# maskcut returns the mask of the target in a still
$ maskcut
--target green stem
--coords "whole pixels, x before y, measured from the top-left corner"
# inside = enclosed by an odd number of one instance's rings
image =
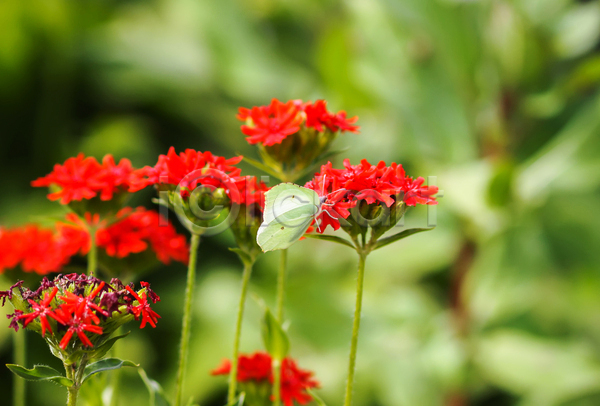
[[[97,255],[96,232],[96,228],[89,226],[90,242],[90,248],[88,254],[88,266],[87,270],[88,276],[94,276],[97,266]]]
[[[274,371],[273,392],[274,399],[273,406],[280,406],[281,402],[281,373],[282,361],[278,360],[273,360]]]
[[[25,331],[17,333],[13,333],[13,348],[14,362],[18,365],[26,366],[26,338]],[[26,384],[26,380],[13,375],[13,406],[25,406]]]
[[[358,250],[359,255],[358,272],[357,284],[356,303],[354,315],[350,354],[349,356],[348,377],[346,388],[344,406],[351,406],[352,402],[354,374],[355,372],[356,357],[361,314],[364,279],[365,264],[367,255],[366,250]]]
[[[283,312],[285,292],[286,269],[287,265],[287,255],[288,251],[289,250],[285,249],[281,251],[280,263],[277,282],[276,314],[276,320],[281,324],[283,321]]]
[[[281,251],[280,263],[277,282],[276,320],[281,325],[283,322],[283,312],[285,292],[285,285],[287,262],[287,254],[288,250],[286,249]],[[281,367],[282,363],[279,361],[274,361],[273,367],[274,369],[274,376],[273,395],[274,399],[273,406],[280,406],[281,400],[280,386],[281,376]]]
[[[184,374],[187,362],[191,322],[191,306],[195,281],[198,246],[200,242],[200,236],[196,234],[192,234],[190,248],[190,255],[188,267],[187,282],[186,286],[181,338],[179,356],[179,364],[176,382],[175,406],[181,406],[182,397]]]
[[[110,402],[110,406],[118,406],[121,376],[122,372],[121,369],[117,369],[113,371],[111,375],[112,385],[112,390]],[[118,348],[120,344],[117,340],[114,344],[111,350],[113,356],[119,358],[119,353]],[[117,336],[122,334],[122,326],[116,329],[116,331],[114,335]]]
[[[244,261],[244,266],[241,291],[238,307],[234,339],[234,344],[229,377],[228,404],[234,402],[236,394],[237,379],[238,359],[240,341],[242,324],[243,317],[246,298],[248,287],[253,265],[253,261]]]
[[[67,388],[68,393],[67,396],[67,406],[77,406],[77,400],[79,388],[80,387],[77,381],[76,373],[72,364],[70,365],[65,363],[64,365],[66,373],[66,377],[73,381],[73,385]]]

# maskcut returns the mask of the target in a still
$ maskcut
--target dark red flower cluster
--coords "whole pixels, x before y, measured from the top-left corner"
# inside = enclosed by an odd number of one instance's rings
[[[102,222],[95,224],[97,246],[105,250],[107,255],[119,258],[123,258],[131,254],[143,252],[150,246],[161,262],[168,264],[173,260],[187,264],[189,253],[189,248],[185,236],[178,234],[171,222],[155,211],[147,210],[141,206],[136,209],[126,208],[118,212],[113,223]],[[93,217],[88,213],[85,222],[74,214],[67,215],[67,223],[57,223],[59,239],[66,246],[70,247],[71,256],[78,252],[84,255],[88,252],[90,243],[89,234],[89,222],[94,223]]]
[[[75,157],[68,158],[63,165],[56,164],[51,173],[32,182],[31,185],[35,187],[44,187],[55,186],[60,189],[47,195],[50,200],[60,200],[60,204],[67,204],[73,201],[79,201],[83,199],[90,199],[100,195],[100,199],[104,201],[111,200],[116,193],[129,191],[133,184],[138,184],[136,171],[129,160],[124,158],[117,165],[111,154],[104,156],[101,164],[93,157],[84,157],[83,152]]]
[[[22,302],[12,304],[16,307],[29,308],[29,312],[18,310],[13,314],[8,316],[12,320],[10,326],[18,331],[20,325],[25,328],[36,322],[44,338],[47,332],[54,336],[54,342],[60,342],[59,346],[63,351],[71,344],[70,348],[75,349],[81,346],[93,347],[98,337],[109,330],[108,334],[112,333],[118,326],[128,321],[126,315],[131,314],[137,320],[142,319],[140,328],[144,328],[147,322],[154,327],[159,316],[149,307],[148,298],[154,303],[161,299],[150,289],[149,283],[142,282],[143,289],[136,293],[131,286],[124,286],[118,279],[114,279],[108,284],[96,278],[78,274],[58,275],[54,280],[43,279],[39,288],[34,291],[21,287],[21,281],[6,291],[0,292],[0,297]],[[13,291],[16,287],[19,291],[19,295],[15,295]],[[97,336],[89,336],[85,333],[92,333]],[[75,335],[79,340],[71,341]]]
[[[334,114],[328,111],[324,100],[318,100],[314,103],[310,102],[303,103],[299,100],[293,100],[283,103],[276,99],[272,99],[271,103],[267,106],[257,106],[250,108],[239,107],[238,119],[247,123],[241,126],[241,130],[247,137],[247,141],[251,144],[260,143],[267,146],[281,143],[286,137],[299,131],[302,126],[321,132],[327,129],[332,132],[343,131],[358,132],[360,127],[353,125],[359,117],[347,118],[345,110]]]
[[[293,406],[295,400],[300,405],[306,404],[313,399],[305,390],[318,387],[319,383],[312,378],[313,373],[299,368],[294,360],[288,357],[283,360],[281,371],[281,397],[285,406]],[[249,356],[241,355],[238,359],[237,381],[242,382],[255,382],[259,383],[267,381],[272,385],[274,379],[272,367],[272,358],[267,352],[257,352]],[[231,362],[225,359],[222,364],[216,369],[212,371],[212,375],[229,375],[231,368]]]
[[[214,155],[210,151],[203,152],[187,149],[180,154],[176,153],[174,147],[170,147],[167,155],[160,155],[157,164],[153,167],[144,167],[138,174],[138,183],[132,190],[138,190],[144,187],[154,185],[165,185],[180,186],[182,197],[188,196],[190,191],[194,189],[199,185],[215,188],[222,188],[228,191],[231,189],[231,178],[239,177],[242,170],[234,166],[243,159],[242,155],[228,159]],[[232,200],[238,202],[238,194],[232,193]]]
[[[333,169],[330,161],[322,166],[320,172],[310,181],[306,183],[305,187],[314,190],[320,196],[326,198],[322,206],[322,212],[317,219],[319,223],[318,232],[323,233],[328,224],[335,230],[340,228],[339,217],[347,219],[350,214],[349,209],[355,206],[359,200],[364,200],[369,204],[380,202],[389,207],[398,199],[402,199],[407,206],[414,206],[418,204],[437,205],[434,195],[438,192],[437,186],[423,186],[424,180],[421,176],[415,179],[407,176],[402,166],[395,163],[388,166],[381,160],[376,166],[363,159],[359,165],[351,165],[347,158],[344,162],[344,169]]]
[[[51,229],[42,228],[36,225],[28,225],[23,227],[7,228],[0,228],[0,273],[12,268],[19,266],[24,272],[33,272],[44,275],[53,272],[58,272],[68,261],[71,255],[72,248],[66,245],[58,239],[56,233]]]

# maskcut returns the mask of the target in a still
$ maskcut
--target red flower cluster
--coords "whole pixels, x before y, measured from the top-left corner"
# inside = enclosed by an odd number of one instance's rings
[[[285,406],[293,406],[295,400],[300,405],[306,404],[313,399],[305,390],[318,387],[318,382],[312,378],[313,373],[309,371],[301,370],[293,359],[288,357],[283,360],[281,371],[281,397]],[[272,358],[268,353],[262,352],[257,352],[249,356],[241,355],[238,360],[237,380],[240,382],[251,382],[253,381],[258,383],[268,381],[272,386],[274,378],[272,368]],[[231,368],[231,362],[225,359],[222,364],[216,369],[211,372],[212,375],[229,375]]]
[[[423,186],[424,180],[421,176],[414,180],[406,175],[402,166],[395,163],[388,166],[381,160],[376,166],[363,159],[359,165],[351,165],[347,158],[344,162],[344,169],[334,169],[330,162],[322,166],[320,172],[304,186],[313,190],[326,199],[322,206],[322,212],[318,217],[319,224],[318,231],[323,233],[328,224],[335,230],[340,228],[339,217],[347,219],[350,214],[349,209],[355,206],[359,200],[364,200],[369,204],[380,202],[389,207],[400,197],[407,206],[416,206],[416,204],[437,204],[434,196],[438,191],[437,186]]]
[[[107,225],[104,221],[96,225],[96,242],[98,247],[104,249],[109,256],[123,258],[131,254],[143,252],[150,246],[160,261],[168,265],[173,260],[187,264],[189,253],[189,249],[185,236],[178,234],[171,222],[164,218],[156,212],[139,206],[137,209],[125,208],[117,213],[115,221]],[[85,255],[89,249],[89,221],[94,222],[93,217],[87,212],[86,217],[88,225],[74,214],[67,215],[67,223],[57,223],[59,239],[66,246],[70,247],[71,256],[78,252]]]
[[[57,186],[61,189],[48,195],[49,200],[60,200],[60,204],[67,204],[74,200],[90,199],[100,195],[100,199],[104,201],[110,200],[115,193],[128,191],[132,185],[137,184],[138,175],[128,159],[122,159],[117,165],[111,154],[104,156],[101,165],[94,157],[85,157],[82,152],[76,157],[68,158],[63,165],[56,164],[51,173],[32,182],[31,185],[35,187],[47,187],[53,185]]]
[[[260,143],[267,146],[281,143],[286,137],[299,131],[303,125],[308,128],[313,128],[321,133],[326,127],[330,132],[343,131],[358,132],[360,127],[353,125],[359,117],[346,118],[346,111],[341,111],[335,114],[328,111],[324,100],[318,100],[314,103],[310,102],[303,103],[299,100],[293,100],[283,103],[274,98],[268,106],[256,106],[251,109],[240,107],[237,119],[248,123],[241,126],[242,133],[248,136],[247,141],[251,144]]]
[[[109,256],[122,258],[134,253],[139,253],[151,247],[160,262],[168,264],[173,260],[187,264],[189,253],[189,248],[185,236],[178,234],[171,222],[161,216],[156,212],[140,207],[136,209],[125,208],[118,213],[114,222],[107,224],[99,219],[99,215],[86,214],[84,221],[72,213],[67,215],[66,222],[56,222],[56,230],[43,228],[36,225],[12,228],[0,228],[0,272],[19,266],[24,272],[33,272],[44,275],[53,272],[59,272],[70,260],[76,254],[86,255],[89,250],[90,240],[88,231],[92,225],[96,230],[96,240],[98,247],[104,249]]]
[[[59,271],[68,261],[71,255],[72,249],[59,240],[53,230],[39,227],[36,225],[27,225],[27,226],[8,229],[4,228],[0,228],[0,273],[20,265],[21,269],[26,272],[34,272],[42,275]]]
[[[265,192],[269,190],[269,188],[264,182],[260,181],[254,176],[241,176],[234,179],[236,187],[239,192],[240,198],[239,203],[249,206],[253,204],[257,204],[261,211],[264,209],[264,202],[265,204],[264,196]]]
[[[97,336],[87,337],[86,332],[101,335],[109,329],[108,335],[127,320],[127,314],[132,314],[136,320],[143,319],[139,328],[144,328],[148,321],[153,327],[160,316],[151,309],[147,299],[149,297],[154,304],[161,299],[150,288],[148,283],[142,282],[143,289],[137,293],[129,286],[124,286],[118,279],[114,279],[108,284],[96,278],[75,274],[60,275],[51,281],[46,278],[42,280],[40,288],[34,291],[21,287],[21,281],[6,291],[0,292],[0,298],[7,298],[11,300],[22,300],[31,311],[27,313],[17,310],[7,317],[12,319],[10,326],[18,331],[20,323],[25,329],[32,323],[38,323],[43,337],[49,332],[60,343],[59,347],[63,350],[67,349],[74,335],[79,338],[79,342],[75,341],[72,350],[80,346],[93,347]],[[18,287],[20,295],[16,297],[11,291]]]
[[[243,159],[242,155],[228,159],[214,155],[210,151],[203,152],[187,149],[180,154],[176,153],[174,147],[170,147],[167,155],[160,155],[157,164],[153,167],[145,167],[139,172],[138,183],[132,190],[138,190],[146,186],[166,184],[181,187],[182,198],[189,195],[189,191],[194,189],[199,185],[217,188],[223,188],[228,191],[231,189],[231,179],[240,176],[241,170],[235,166]],[[235,201],[240,200],[236,193],[235,196],[229,196]]]

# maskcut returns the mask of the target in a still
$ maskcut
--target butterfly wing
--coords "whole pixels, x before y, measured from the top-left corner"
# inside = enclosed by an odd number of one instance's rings
[[[318,212],[320,207],[320,201],[318,196],[313,190],[301,187],[293,184],[285,183],[276,186],[266,193],[264,220],[257,234],[257,242],[264,252],[280,249],[286,249],[303,236]]]

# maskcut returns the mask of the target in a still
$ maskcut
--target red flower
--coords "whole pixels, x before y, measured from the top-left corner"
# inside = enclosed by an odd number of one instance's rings
[[[140,328],[144,328],[147,322],[153,327],[156,327],[156,323],[160,317],[159,315],[150,308],[150,304],[148,303],[147,298],[146,292],[142,292],[139,296],[130,286],[126,286],[127,291],[140,303],[136,306],[131,306],[129,310],[135,316],[135,320],[139,320],[141,314],[142,320]]]
[[[57,314],[61,317],[62,323],[68,327],[66,332],[60,342],[60,348],[65,350],[74,334],[76,334],[84,346],[91,347],[94,345],[85,334],[85,331],[91,332],[97,334],[102,334],[103,328],[92,324],[94,321],[94,317],[89,312],[85,302],[81,302],[76,308],[64,304],[57,310]]]
[[[271,378],[272,364],[272,360],[269,354],[262,352],[257,352],[249,356],[243,355],[239,356],[238,360],[237,381],[244,382],[252,380],[256,381],[267,380]],[[225,359],[219,367],[211,372],[212,375],[226,375],[230,373],[231,367],[231,363],[229,360]]]
[[[100,324],[100,320],[97,315],[98,313],[106,317],[110,316],[105,310],[101,309],[98,305],[94,303],[94,299],[105,285],[105,282],[101,282],[87,297],[81,297],[71,292],[66,291],[66,296],[61,296],[58,298],[65,302],[61,307],[63,310],[72,314],[82,307],[83,307],[85,316],[90,318],[95,324]]]
[[[382,203],[389,207],[398,199],[402,199],[407,206],[414,206],[418,204],[438,204],[433,195],[437,194],[438,188],[434,186],[423,186],[424,178],[414,180],[406,175],[402,166],[395,163],[388,166],[381,160],[376,166],[363,159],[359,165],[351,165],[347,158],[344,162],[344,169],[334,169],[330,162],[322,166],[320,172],[304,186],[314,190],[320,195],[326,198],[322,206],[322,213],[316,218],[319,223],[318,232],[323,233],[328,224],[335,230],[340,228],[339,217],[348,218],[350,213],[348,210],[356,205],[358,201],[365,200],[367,204]]]
[[[157,164],[153,167],[147,167],[137,173],[138,179],[136,189],[147,186],[165,184],[169,185],[180,186],[184,197],[199,184],[205,186],[216,188],[223,188],[230,194],[231,179],[240,175],[241,169],[234,166],[243,159],[242,155],[228,159],[214,155],[210,151],[202,152],[189,149],[177,155],[173,146],[166,155],[160,155]],[[237,194],[232,193],[231,198],[237,202]]]
[[[75,335],[75,341],[68,351],[79,349],[80,344],[89,347],[93,346],[92,340],[87,336],[86,332],[111,335],[121,324],[131,320],[127,315],[132,314],[137,321],[142,316],[142,329],[147,322],[154,326],[160,316],[151,310],[149,301],[155,303],[160,300],[159,296],[150,289],[150,283],[140,282],[143,289],[139,295],[130,287],[125,287],[119,279],[113,278],[109,284],[91,276],[75,274],[58,275],[53,281],[43,277],[39,288],[33,291],[22,286],[22,281],[12,286],[9,290],[0,292],[0,299],[18,300],[25,300],[32,310],[29,314],[18,310],[10,316],[11,320],[10,327],[18,331],[19,321],[26,327],[39,318],[39,325],[33,328],[38,331],[40,326],[43,337],[48,330],[53,337],[47,340],[50,345],[66,350]],[[64,326],[53,332],[47,317],[51,317]],[[16,287],[20,294],[16,299],[12,292]],[[138,304],[134,305],[135,300]]]
[[[256,106],[251,109],[240,107],[237,118],[248,123],[241,127],[243,133],[248,136],[247,141],[251,144],[260,143],[265,146],[280,144],[286,137],[299,131],[302,127],[313,128],[319,132],[323,132],[327,128],[332,132],[343,131],[358,132],[360,127],[353,125],[359,117],[346,118],[346,111],[341,111],[335,114],[328,111],[324,100],[318,100],[314,103],[310,102],[304,103],[300,100],[290,100],[285,104],[273,98],[269,106]]]
[[[118,212],[115,221],[107,226],[105,221],[100,222],[96,215],[93,220],[90,214],[86,213],[87,222],[83,221],[74,214],[67,215],[67,223],[57,223],[58,237],[59,242],[63,247],[63,251],[71,255],[78,253],[85,255],[89,249],[89,225],[92,224],[96,230],[96,242],[98,247],[104,249],[109,256],[123,258],[135,253],[143,252],[150,246],[155,253],[159,261],[168,264],[173,260],[187,264],[189,253],[186,237],[177,233],[172,223],[156,212],[139,206],[137,209],[125,208]]]
[[[46,293],[43,300],[39,304],[30,299],[28,300],[34,312],[18,315],[17,320],[23,319],[23,326],[25,327],[34,320],[39,317],[42,330],[42,337],[44,337],[47,330],[53,333],[50,325],[46,317],[51,317],[53,318],[62,324],[66,324],[64,320],[51,309],[50,302],[54,299],[59,289],[55,286],[50,294]]]
[[[49,200],[60,200],[60,204],[67,204],[73,200],[77,201],[93,198],[100,194],[100,200],[110,200],[115,193],[127,191],[136,178],[134,174],[134,170],[129,160],[123,158],[117,166],[112,155],[106,155],[103,159],[101,165],[94,157],[84,157],[82,152],[76,157],[68,158],[63,165],[55,164],[53,172],[30,183],[35,187],[47,187],[53,185],[59,186],[59,190],[48,195]]]
[[[132,166],[130,160],[122,158],[117,166],[112,155],[106,155],[102,161],[103,170],[97,175],[97,188],[100,193],[101,200],[105,201],[112,199],[114,193],[120,191],[128,190],[132,181],[132,176],[135,170]]]
[[[301,370],[293,359],[288,357],[283,360],[281,371],[281,398],[285,406],[293,406],[295,401],[301,405],[307,404],[313,399],[305,390],[318,387],[318,382],[312,378],[313,373],[309,371]],[[260,382],[268,381],[272,386],[274,378],[272,368],[272,359],[270,355],[264,352],[257,352],[249,356],[241,355],[238,359],[237,381],[242,382],[247,382],[251,381]],[[229,360],[224,360],[221,366],[211,372],[212,375],[226,375],[230,373],[231,368],[231,364]]]
[[[234,182],[240,194],[240,199],[239,203],[249,206],[257,203],[262,212],[264,208],[264,193],[270,189],[263,181],[259,182],[257,178],[253,176],[242,176],[235,178]]]
[[[327,110],[325,100],[318,100],[314,103],[309,102],[304,105],[304,110],[306,114],[306,127],[310,127],[314,128],[318,131],[324,131],[324,126],[333,132],[339,131],[348,131],[358,133],[360,127],[353,125],[358,119],[357,116],[350,118],[346,118],[346,111],[341,111],[335,114],[332,113]]]
[[[281,397],[285,406],[293,406],[294,399],[298,404],[303,405],[308,403],[313,399],[306,391],[306,389],[319,387],[319,384],[316,380],[312,379],[313,373],[299,368],[294,360],[288,357],[283,360],[281,371]]]
[[[6,269],[10,269],[19,265],[24,272],[34,272],[43,275],[52,272],[57,272],[67,263],[70,257],[69,253],[64,250],[62,245],[58,241],[54,232],[50,229],[41,228],[36,225],[29,225],[22,227],[18,227],[11,229],[0,229],[0,274]]]
[[[251,144],[261,143],[266,146],[269,146],[280,143],[288,136],[299,131],[303,120],[302,111],[297,102],[293,100],[283,103],[274,98],[268,106],[253,107],[252,109],[240,108],[237,118],[243,121],[248,121],[250,123],[241,127],[243,133],[248,136],[247,141]]]

